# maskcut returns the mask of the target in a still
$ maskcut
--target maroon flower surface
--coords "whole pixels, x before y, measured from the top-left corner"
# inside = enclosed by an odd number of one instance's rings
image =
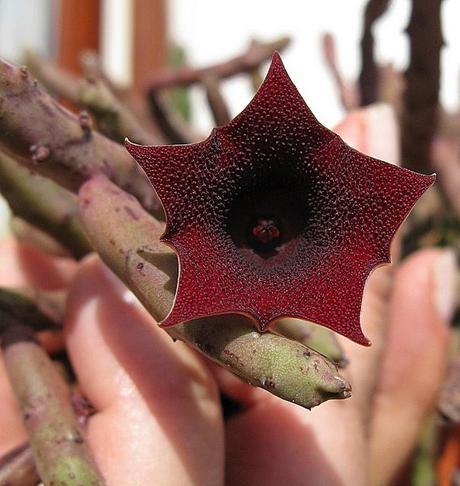
[[[249,105],[228,125],[214,129],[208,139],[197,144],[170,146],[140,146],[127,142],[127,148],[147,174],[164,206],[168,222],[162,240],[174,247],[179,259],[179,278],[174,307],[161,325],[169,326],[200,317],[228,313],[242,313],[256,320],[260,329],[265,331],[271,322],[283,316],[302,318],[325,326],[359,343],[369,344],[360,327],[360,308],[365,281],[374,267],[390,261],[389,247],[394,234],[417,200],[434,181],[434,176],[424,176],[363,155],[346,145],[341,138],[320,124],[305,103],[286,72],[279,55],[275,54],[265,81]]]

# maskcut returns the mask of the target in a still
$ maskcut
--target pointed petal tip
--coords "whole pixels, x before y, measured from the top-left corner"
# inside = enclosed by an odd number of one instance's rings
[[[272,63],[275,63],[283,65],[282,59],[280,53],[278,51],[274,51],[272,57]]]
[[[272,56],[271,63],[267,74],[267,78],[269,78],[272,73],[281,71],[287,74],[283,61],[279,52],[275,51]]]
[[[433,185],[434,185],[437,179],[437,175],[435,173],[431,174],[425,174],[415,173],[420,177],[422,189],[422,193],[421,195],[425,192]]]
[[[126,136],[124,143],[125,147],[130,154],[132,156],[135,158],[140,153],[143,146],[130,141]]]

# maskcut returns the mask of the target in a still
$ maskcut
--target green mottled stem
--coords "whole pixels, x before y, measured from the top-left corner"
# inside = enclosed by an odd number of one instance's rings
[[[0,312],[0,333],[4,360],[8,376],[21,408],[24,424],[27,431],[38,474],[45,485],[90,486],[103,485],[104,481],[97,469],[82,435],[79,424],[71,403],[71,392],[64,379],[46,353],[36,342],[32,330],[7,314]]]
[[[28,444],[24,444],[19,446],[1,458],[0,459],[0,486],[35,486],[41,481],[37,473],[32,452]]]
[[[136,196],[144,207],[156,214],[162,214],[161,206],[148,181],[135,162],[123,147],[91,129],[91,119],[85,113],[77,117],[62,107],[31,78],[26,68],[16,66],[0,60],[0,144],[3,148],[16,154],[33,165],[40,172],[58,181],[71,189],[77,189],[83,180],[100,173],[105,174],[118,185]]]
[[[26,61],[31,71],[45,87],[49,89],[52,93],[63,97],[76,105],[86,109],[93,114],[97,122],[98,130],[110,138],[120,143],[127,137],[134,142],[148,145],[165,143],[164,139],[157,135],[148,131],[139,123],[134,114],[130,112],[129,108],[119,101],[105,81],[101,78],[81,79],[71,74],[49,61],[42,58],[32,51],[28,51]]]
[[[50,329],[60,329],[63,321],[67,294],[65,291],[45,291],[33,288],[19,288],[13,289],[0,287],[0,310],[23,322],[30,322],[35,331]]]
[[[251,322],[242,316],[222,316],[192,321],[166,329],[172,337],[186,342],[220,365],[225,367],[249,383],[261,387],[282,398],[309,409],[330,398],[346,398],[350,396],[350,385],[338,374],[336,366],[321,355],[299,343],[271,333],[259,334]],[[127,285],[157,320],[164,318],[173,304],[177,275],[177,264],[175,255],[158,240],[164,227],[144,211],[135,199],[125,193],[103,177],[97,177],[85,184],[80,191],[81,217],[93,244],[103,260]]]
[[[8,202],[14,214],[45,231],[52,236],[71,252],[74,257],[79,258],[90,252],[91,247],[81,227],[78,217],[78,208],[75,195],[60,186],[53,181],[34,172],[21,165],[4,153],[0,152],[0,192]]]
[[[345,367],[348,361],[334,333],[325,327],[317,325],[302,320],[289,318],[278,321],[275,328],[276,332],[290,339],[292,339],[312,348],[334,362],[338,367]]]

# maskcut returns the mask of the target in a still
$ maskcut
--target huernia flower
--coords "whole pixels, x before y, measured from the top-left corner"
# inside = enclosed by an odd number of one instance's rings
[[[365,282],[371,271],[379,265],[390,261],[390,243],[395,233],[417,200],[434,181],[434,176],[425,176],[361,154],[344,143],[340,137],[320,124],[307,106],[286,72],[279,55],[275,53],[266,79],[248,106],[228,125],[214,129],[206,140],[197,144],[166,146],[141,146],[127,142],[127,148],[146,173],[163,204],[167,220],[163,241],[175,249],[179,262],[179,277],[174,306],[161,325],[170,326],[196,318],[227,313],[242,313],[255,320],[262,332],[279,317],[297,317],[323,325],[359,343],[369,344],[360,327],[360,309]]]

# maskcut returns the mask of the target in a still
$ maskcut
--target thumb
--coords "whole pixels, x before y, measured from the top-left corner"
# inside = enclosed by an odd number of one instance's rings
[[[375,484],[386,484],[404,463],[408,457],[414,445],[425,417],[432,409],[446,366],[449,331],[448,324],[454,310],[456,265],[454,253],[449,250],[430,249],[418,252],[407,259],[398,270],[395,278],[390,309],[388,339],[384,354],[374,402],[370,439],[371,457],[371,472]]]

